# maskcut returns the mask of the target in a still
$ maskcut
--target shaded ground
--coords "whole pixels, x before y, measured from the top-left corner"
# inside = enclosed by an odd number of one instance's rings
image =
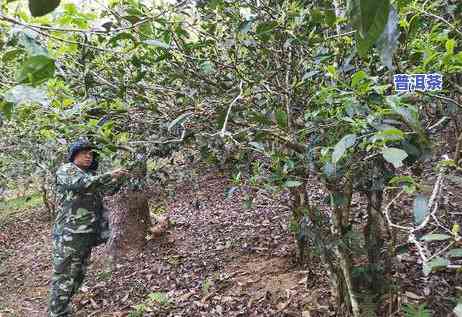
[[[236,191],[226,200],[224,193],[228,185],[224,177],[211,173],[200,178],[200,190],[196,191],[188,185],[179,188],[177,196],[169,202],[168,213],[175,224],[162,238],[151,238],[142,252],[135,257],[123,260],[111,269],[107,264],[104,247],[95,250],[86,283],[74,301],[78,317],[105,316],[193,316],[295,316],[302,317],[335,316],[326,276],[319,263],[311,263],[309,273],[294,262],[295,246],[287,228],[289,212],[278,197],[272,199],[258,193],[252,209],[244,208],[244,194]],[[50,272],[51,222],[39,208],[28,212],[11,214],[7,225],[0,224],[0,317],[24,316],[37,317],[46,316],[46,304]],[[396,257],[392,279],[397,291],[383,298],[383,316],[403,316],[399,311],[404,303],[426,304],[434,316],[449,316],[460,295],[461,276],[452,271],[444,271],[424,276],[415,250],[411,248]],[[440,205],[446,227],[460,222],[462,199],[461,185],[449,182],[445,186],[445,197]],[[392,210],[392,216],[398,223],[412,220],[412,200],[403,199],[399,204],[401,208]],[[320,188],[311,187],[310,192],[314,199],[322,200]],[[430,187],[435,181],[429,170],[425,172]],[[363,202],[356,196],[355,203],[359,209]],[[360,212],[356,223],[364,223]],[[397,239],[402,243],[407,239],[403,236]],[[389,312],[390,302],[397,303],[392,305],[393,311]]]
[[[273,206],[263,196],[255,201],[253,210],[244,208],[242,195],[236,191],[228,200],[224,196],[226,182],[223,177],[211,174],[201,177],[201,191],[197,192],[186,186],[178,190],[178,194],[170,204],[169,214],[175,225],[167,234],[159,239],[150,239],[143,252],[134,258],[123,260],[111,271],[105,262],[106,258],[103,247],[95,251],[86,281],[81,293],[73,300],[79,316],[300,316],[329,316],[328,305],[330,297],[325,276],[321,272],[310,275],[317,283],[307,283],[307,272],[293,263],[295,248],[287,228],[289,213],[283,206]],[[50,223],[38,210],[26,218],[19,218],[4,229],[0,239],[0,316],[46,316],[46,301],[50,271]],[[314,284],[314,290],[306,290],[306,284]],[[197,209],[196,198],[200,203]]]

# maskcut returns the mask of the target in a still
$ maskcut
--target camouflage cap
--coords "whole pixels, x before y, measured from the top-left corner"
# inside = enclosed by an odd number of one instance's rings
[[[83,151],[81,150],[95,149],[95,146],[92,145],[88,139],[84,137],[79,137],[75,142],[70,145],[69,149],[68,158],[69,162],[73,162],[74,159],[78,152]],[[93,159],[92,163],[88,169],[91,170],[96,170],[98,166],[97,153],[93,152]]]

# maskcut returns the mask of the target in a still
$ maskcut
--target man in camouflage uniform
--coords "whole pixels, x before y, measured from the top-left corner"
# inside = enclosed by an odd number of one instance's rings
[[[49,317],[71,316],[70,302],[72,297],[78,290],[84,279],[91,252],[91,248],[106,241],[110,234],[107,218],[103,217],[104,211],[102,200],[104,194],[113,193],[121,186],[121,177],[129,174],[126,170],[121,169],[95,176],[95,171],[97,167],[97,159],[92,151],[93,147],[86,139],[81,138],[71,146],[69,153],[69,163],[65,164],[59,168],[56,174],[57,184],[57,199],[58,203],[57,214],[53,230],[53,252],[52,257],[53,265],[52,282],[49,303]]]

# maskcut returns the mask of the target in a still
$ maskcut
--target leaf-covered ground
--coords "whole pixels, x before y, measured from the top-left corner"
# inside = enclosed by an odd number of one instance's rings
[[[150,239],[142,253],[132,258],[123,260],[111,270],[103,247],[95,250],[84,287],[74,299],[74,306],[78,317],[99,316],[335,316],[334,310],[326,276],[318,263],[312,263],[310,272],[305,268],[295,263],[295,246],[287,228],[289,212],[279,199],[272,199],[259,192],[251,210],[244,207],[244,194],[237,191],[225,199],[225,188],[229,186],[224,177],[213,172],[200,177],[200,191],[195,191],[188,183],[179,189],[175,198],[170,201],[168,213],[175,224],[163,237]],[[50,270],[51,222],[41,209],[35,209],[30,213],[15,214],[15,220],[0,229],[0,316],[46,316],[46,305]],[[433,312],[433,316],[448,316],[459,276],[453,273],[440,273],[423,278],[414,250],[398,256],[394,280],[400,286],[399,295],[384,298],[384,305],[390,298],[400,303],[408,302],[419,303],[427,301]],[[456,209],[461,196],[451,188],[448,193],[454,200],[447,203]],[[312,187],[311,194],[315,196],[320,192]],[[389,310],[382,315],[390,316]],[[403,205],[412,203],[403,201]]]
[[[196,192],[187,186],[182,187],[170,205],[169,214],[175,225],[163,237],[149,240],[143,252],[136,257],[122,261],[112,271],[107,267],[104,247],[94,251],[85,285],[80,293],[74,300],[77,316],[127,316],[131,311],[131,316],[300,316],[304,310],[306,316],[323,316],[328,314],[329,296],[326,279],[321,270],[310,278],[316,279],[314,289],[306,290],[307,278],[306,271],[294,263],[295,247],[287,228],[289,213],[286,208],[262,196],[255,201],[252,209],[244,208],[242,193],[236,192],[226,200],[223,191],[227,185],[224,178],[213,173],[202,177],[200,191]],[[24,218],[18,217],[14,223],[3,229],[1,244],[0,292],[2,316],[45,316],[47,295],[50,272],[50,237],[51,223],[43,215],[43,211],[39,210]],[[194,202],[198,197],[200,204],[199,209]]]

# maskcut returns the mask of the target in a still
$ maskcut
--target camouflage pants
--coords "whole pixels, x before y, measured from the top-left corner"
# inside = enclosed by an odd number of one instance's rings
[[[71,316],[71,301],[72,297],[79,289],[84,279],[89,262],[91,252],[91,248],[95,245],[96,233],[75,233],[71,235],[54,235],[53,240],[53,252],[52,257],[53,265],[52,282],[49,300],[49,317]]]

